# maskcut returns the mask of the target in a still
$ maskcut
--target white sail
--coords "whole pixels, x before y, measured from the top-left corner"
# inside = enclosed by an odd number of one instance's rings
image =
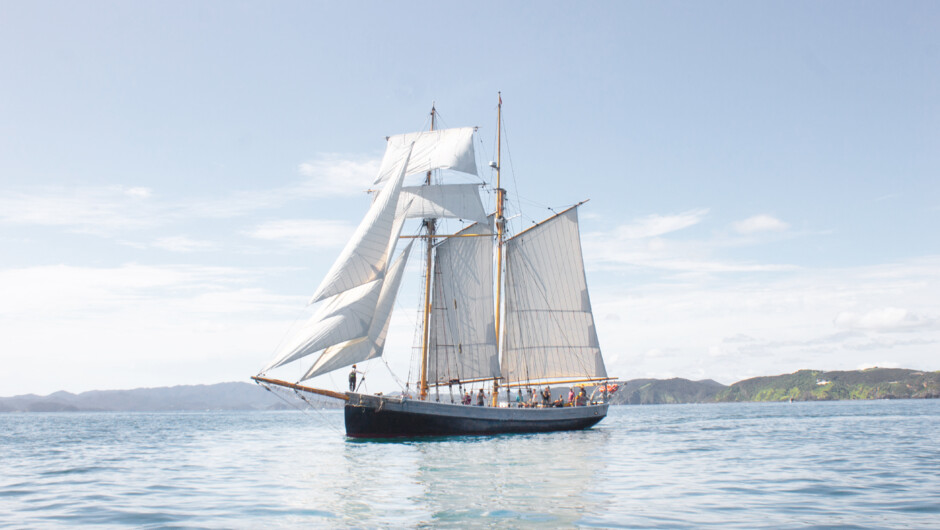
[[[330,346],[361,336],[367,332],[376,309],[383,283],[382,279],[370,282],[343,292],[326,300],[296,335],[280,349],[279,354],[263,371],[267,371],[287,363],[300,359]]]
[[[606,371],[599,346],[585,276],[580,241],[576,208],[572,208],[505,242],[506,264],[506,279],[502,374],[509,382],[531,380],[580,377],[606,377]]]
[[[406,150],[398,168],[397,176],[382,189],[354,234],[318,288],[311,301],[313,303],[374,280],[382,278],[391,248],[390,241],[395,224],[395,218],[401,187],[409,161],[410,150]]]
[[[433,301],[429,334],[428,383],[498,377],[500,372],[495,332],[493,290],[493,237],[451,237],[439,244],[435,250]],[[477,223],[460,232],[459,235],[478,234],[493,234],[489,224]]]
[[[407,187],[403,187],[401,191],[397,216],[404,218],[451,218],[477,222],[486,222],[487,216],[480,198],[479,185],[475,184],[448,184],[444,185],[430,185]]]
[[[373,316],[364,335],[327,348],[301,379],[304,380],[366,360],[381,356],[392,312],[407,260],[412,245],[410,242],[389,269],[382,287]]]
[[[396,135],[388,138],[386,149],[375,184],[380,184],[391,179],[396,175],[402,160],[408,159],[405,175],[409,175],[439,169],[448,169],[476,175],[477,171],[472,138],[474,129],[467,127]],[[405,156],[410,150],[410,156]]]

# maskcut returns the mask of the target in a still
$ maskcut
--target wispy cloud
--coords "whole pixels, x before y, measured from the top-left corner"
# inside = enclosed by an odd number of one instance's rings
[[[354,231],[355,227],[346,222],[330,220],[302,219],[273,221],[264,223],[244,232],[245,235],[258,239],[280,242],[287,245],[295,247],[326,248],[341,247],[348,241]]]
[[[113,267],[47,266],[0,270],[0,352],[4,352],[4,370],[0,371],[0,388],[7,394],[23,390],[43,393],[61,389],[81,390],[241,380],[259,369],[292,322],[299,317],[306,300],[304,296],[285,296],[261,287],[266,277],[283,276],[286,270],[260,270],[182,265],[158,266],[127,264]],[[33,380],[24,388],[21,378],[27,373]]]
[[[639,239],[659,236],[693,226],[701,222],[710,211],[706,208],[686,211],[678,214],[662,215],[650,215],[634,221],[630,224],[618,226],[614,232],[621,239]]]
[[[377,171],[380,160],[326,155],[299,165],[298,172],[303,178],[292,184],[266,189],[233,191],[217,197],[163,197],[150,188],[138,186],[72,187],[40,187],[22,190],[0,190],[0,224],[54,226],[72,232],[109,236],[138,230],[165,226],[194,219],[221,219],[241,217],[260,211],[280,208],[291,201],[304,200],[312,201],[362,194],[369,186]]]
[[[0,195],[0,223],[9,224],[55,226],[65,227],[71,231],[101,234],[124,230],[150,227],[162,223],[152,201],[152,191],[146,188],[105,187],[87,188],[67,188],[59,186],[38,188],[29,192],[15,191],[3,191]]]
[[[788,224],[774,217],[765,214],[750,217],[732,224],[732,228],[737,232],[741,234],[752,234],[760,232],[766,232],[770,231],[775,232],[785,231],[789,228]]]
[[[159,238],[153,242],[152,246],[173,252],[184,253],[199,251],[204,251],[213,250],[218,248],[218,244],[208,241],[193,239],[187,236],[169,236]]]
[[[301,186],[305,191],[314,193],[321,196],[336,196],[360,194],[368,189],[375,178],[380,165],[380,160],[369,158],[359,159],[334,155],[323,155],[316,159],[302,163],[298,168],[299,173],[309,179]]]
[[[787,264],[759,263],[734,261],[716,257],[717,250],[729,246],[728,242],[714,239],[710,234],[698,239],[670,237],[676,232],[702,223],[709,213],[709,209],[701,208],[677,214],[647,216],[605,232],[596,232],[585,234],[584,239],[585,258],[589,266],[596,269],[644,268],[681,273],[709,274],[716,273],[771,272],[795,270],[795,266]]]
[[[906,309],[894,307],[884,307],[861,313],[850,311],[842,311],[834,318],[834,325],[839,328],[850,329],[888,331],[911,330],[932,325],[934,320],[923,315],[916,314]]]
[[[605,351],[615,350],[623,361],[609,365],[609,372],[637,377],[669,372],[681,377],[691,377],[704,369],[709,376],[727,383],[753,376],[787,372],[803,368],[851,369],[863,362],[883,366],[886,358],[904,367],[931,369],[940,339],[940,321],[935,300],[940,299],[940,255],[884,265],[831,269],[802,269],[790,274],[768,276],[761,281],[722,278],[686,276],[683,282],[655,282],[591,291],[597,326]],[[652,351],[675,351],[668,360],[648,353]],[[605,318],[613,313],[618,319]]]

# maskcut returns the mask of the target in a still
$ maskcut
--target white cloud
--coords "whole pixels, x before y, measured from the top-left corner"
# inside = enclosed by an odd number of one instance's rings
[[[772,272],[791,271],[798,268],[788,264],[737,262],[717,258],[713,256],[717,250],[727,246],[726,242],[708,239],[702,240],[674,239],[664,236],[701,223],[708,213],[709,209],[697,209],[674,215],[650,215],[626,225],[618,226],[607,232],[596,232],[585,234],[583,238],[585,259],[590,269],[622,269],[639,268],[670,271],[677,273],[708,274],[720,274],[750,272]]]
[[[170,236],[159,238],[152,243],[154,247],[174,252],[186,253],[187,252],[213,250],[217,248],[216,244],[212,242],[197,240],[184,236]]]
[[[342,247],[350,238],[355,228],[348,223],[340,221],[308,219],[294,219],[267,222],[245,232],[245,235],[258,239],[280,242],[295,247],[329,248]]]
[[[23,191],[0,190],[0,224],[54,226],[63,228],[68,231],[107,236],[197,219],[220,219],[244,216],[264,209],[275,209],[295,200],[321,200],[325,198],[361,194],[368,188],[377,171],[379,163],[378,159],[346,159],[330,155],[301,164],[298,170],[305,180],[287,185],[264,190],[233,191],[218,197],[196,198],[176,198],[158,197],[151,188],[114,186],[98,187],[39,187]]]
[[[310,178],[302,187],[307,191],[322,196],[354,195],[360,194],[369,189],[379,169],[380,159],[358,159],[354,160],[333,155],[324,155],[317,159],[300,164],[298,168],[301,175]]]
[[[107,268],[55,266],[0,270],[0,352],[5,370],[0,371],[0,387],[5,395],[26,392],[46,393],[61,389],[80,391],[96,388],[124,388],[246,379],[266,362],[277,342],[304,306],[305,296],[282,296],[260,287],[264,279],[284,271],[188,266],[151,266],[128,264]]]
[[[42,187],[29,193],[17,192],[6,192],[0,195],[0,223],[67,227],[71,231],[102,234],[122,230],[150,227],[162,222],[152,203],[146,200],[150,195],[140,193],[141,188],[103,187],[87,188]]]
[[[759,232],[776,231],[776,232],[788,230],[789,224],[769,215],[757,215],[731,224],[734,230],[741,234],[751,234]]]
[[[834,325],[839,328],[883,331],[902,330],[909,330],[931,324],[932,320],[924,316],[915,314],[905,309],[892,307],[877,308],[861,314],[851,311],[844,311],[839,313],[834,320]]]
[[[749,377],[791,372],[800,369],[849,370],[863,363],[885,366],[885,358],[905,368],[937,370],[940,326],[936,317],[936,300],[940,299],[940,255],[893,264],[824,270],[802,269],[753,281],[721,277],[687,276],[683,281],[628,283],[592,289],[591,296],[595,314],[620,314],[620,322],[595,321],[603,351],[619,354],[619,362],[608,362],[608,372],[626,378],[647,377],[669,372],[681,377],[696,377],[704,370],[706,376],[728,384]],[[671,352],[667,359],[649,352]]]
[[[154,194],[150,188],[142,187],[133,187],[125,190],[124,193],[129,196],[142,199],[151,197]]]
[[[699,224],[708,213],[709,209],[696,209],[672,215],[650,215],[626,225],[619,226],[614,230],[619,239],[640,239],[658,236],[684,229]]]

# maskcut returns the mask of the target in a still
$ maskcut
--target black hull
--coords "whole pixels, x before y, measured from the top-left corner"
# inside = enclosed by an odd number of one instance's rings
[[[579,430],[590,428],[606,416],[608,405],[604,404],[581,407],[547,408],[500,408],[457,405],[348,393],[349,400],[345,408],[345,422],[347,436],[359,438],[375,438],[462,435],[479,435]]]

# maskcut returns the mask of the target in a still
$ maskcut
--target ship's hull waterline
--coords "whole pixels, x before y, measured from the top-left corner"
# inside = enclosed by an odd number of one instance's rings
[[[487,407],[449,404],[381,396],[367,395],[349,392],[345,411],[345,423],[347,436],[358,438],[381,438],[462,435],[484,435],[510,433],[529,433],[588,429],[606,417],[608,404],[598,404],[579,407],[533,408]]]

